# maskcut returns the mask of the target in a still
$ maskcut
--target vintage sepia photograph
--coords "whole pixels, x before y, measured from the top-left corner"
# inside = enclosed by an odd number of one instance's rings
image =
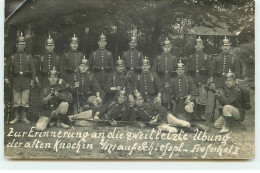
[[[51,160],[198,160],[255,159],[255,0],[81,0],[5,0],[4,43],[4,120],[4,154],[6,159]]]

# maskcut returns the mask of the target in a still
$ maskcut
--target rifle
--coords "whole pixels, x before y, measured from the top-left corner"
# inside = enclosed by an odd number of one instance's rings
[[[80,112],[80,108],[79,97],[79,90],[77,86],[76,90],[77,104],[77,112],[79,113]]]
[[[12,94],[13,80],[13,75],[12,77],[13,69],[13,60],[11,59],[10,67],[9,80],[10,84],[9,82],[9,86],[7,86],[9,90],[8,95],[7,111],[7,116],[6,123],[8,124],[9,122],[11,110],[11,104],[12,96],[13,92]]]
[[[123,82],[121,83],[120,87],[123,88],[125,83],[127,79],[130,74],[130,73],[132,70],[131,68],[126,75]],[[114,99],[116,99],[118,96],[120,91],[117,91],[117,92]]]
[[[216,99],[215,95],[214,95],[214,99],[212,104],[212,108],[213,108],[211,113],[210,122],[214,123],[215,119],[215,115],[216,103]],[[209,86],[203,85],[203,86],[207,92],[210,91],[214,94],[215,94],[216,93],[222,95],[222,93],[216,90],[209,88]]]

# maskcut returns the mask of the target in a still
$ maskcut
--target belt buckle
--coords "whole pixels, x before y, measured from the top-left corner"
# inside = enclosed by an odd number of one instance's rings
[[[101,67],[101,70],[104,70],[104,67]]]
[[[196,70],[196,73],[199,73],[199,70]]]
[[[223,77],[225,74],[226,73],[222,73]]]
[[[20,74],[21,75],[25,74],[21,71]]]
[[[55,105],[50,105],[50,108],[53,108],[54,106]]]

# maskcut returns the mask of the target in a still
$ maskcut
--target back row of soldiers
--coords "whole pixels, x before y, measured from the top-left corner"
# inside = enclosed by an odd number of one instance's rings
[[[102,34],[98,43],[99,48],[91,54],[88,60],[82,53],[78,51],[78,46],[79,40],[75,35],[71,38],[70,51],[66,52],[62,58],[54,53],[55,43],[50,35],[45,44],[46,53],[34,62],[32,56],[24,52],[25,46],[25,39],[22,34],[18,37],[17,52],[9,58],[5,67],[5,84],[12,85],[13,97],[13,104],[15,119],[9,122],[13,124],[20,120],[27,124],[32,123],[27,119],[27,115],[29,104],[29,97],[30,87],[36,85],[41,86],[41,108],[42,112],[47,111],[39,118],[41,119],[47,116],[53,116],[54,112],[48,110],[55,110],[61,127],[67,128],[68,126],[62,121],[70,106],[73,114],[94,108],[97,112],[96,119],[99,113],[98,109],[103,102],[108,103],[115,98],[119,97],[121,92],[126,95],[128,104],[131,110],[140,96],[145,102],[164,106],[168,112],[178,115],[178,118],[186,120],[188,116],[203,121],[207,120],[204,116],[207,96],[206,92],[203,86],[208,84],[211,88],[216,89],[222,92],[225,85],[225,77],[230,69],[236,75],[236,79],[240,79],[240,67],[238,61],[229,51],[231,46],[230,41],[226,38],[223,40],[222,53],[211,62],[211,58],[202,51],[204,47],[201,39],[197,37],[195,46],[196,52],[191,55],[185,66],[179,59],[170,53],[171,49],[171,42],[166,38],[162,47],[163,53],[157,56],[151,68],[150,64],[150,60],[145,57],[136,49],[137,43],[137,39],[133,35],[129,44],[130,49],[122,54],[122,58],[118,57],[115,68],[112,53],[106,50],[106,37]],[[195,114],[193,114],[194,102],[196,106]],[[57,96],[56,102],[51,98]],[[69,91],[72,95],[71,96],[65,93]],[[220,104],[219,109],[221,114],[222,109]],[[10,73],[13,79],[10,82]],[[61,94],[57,91],[66,91]],[[57,82],[59,87],[55,88]]]

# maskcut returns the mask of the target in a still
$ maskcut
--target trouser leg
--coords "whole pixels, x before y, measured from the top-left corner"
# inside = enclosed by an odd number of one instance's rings
[[[21,113],[22,111],[21,115],[21,119],[24,124],[32,124],[30,123],[32,122],[27,119],[28,109],[27,107],[22,107],[22,109]]]
[[[20,120],[21,116],[20,112],[21,108],[22,107],[14,107],[14,114],[15,118],[11,121],[8,123],[13,124],[14,124],[18,122]]]

